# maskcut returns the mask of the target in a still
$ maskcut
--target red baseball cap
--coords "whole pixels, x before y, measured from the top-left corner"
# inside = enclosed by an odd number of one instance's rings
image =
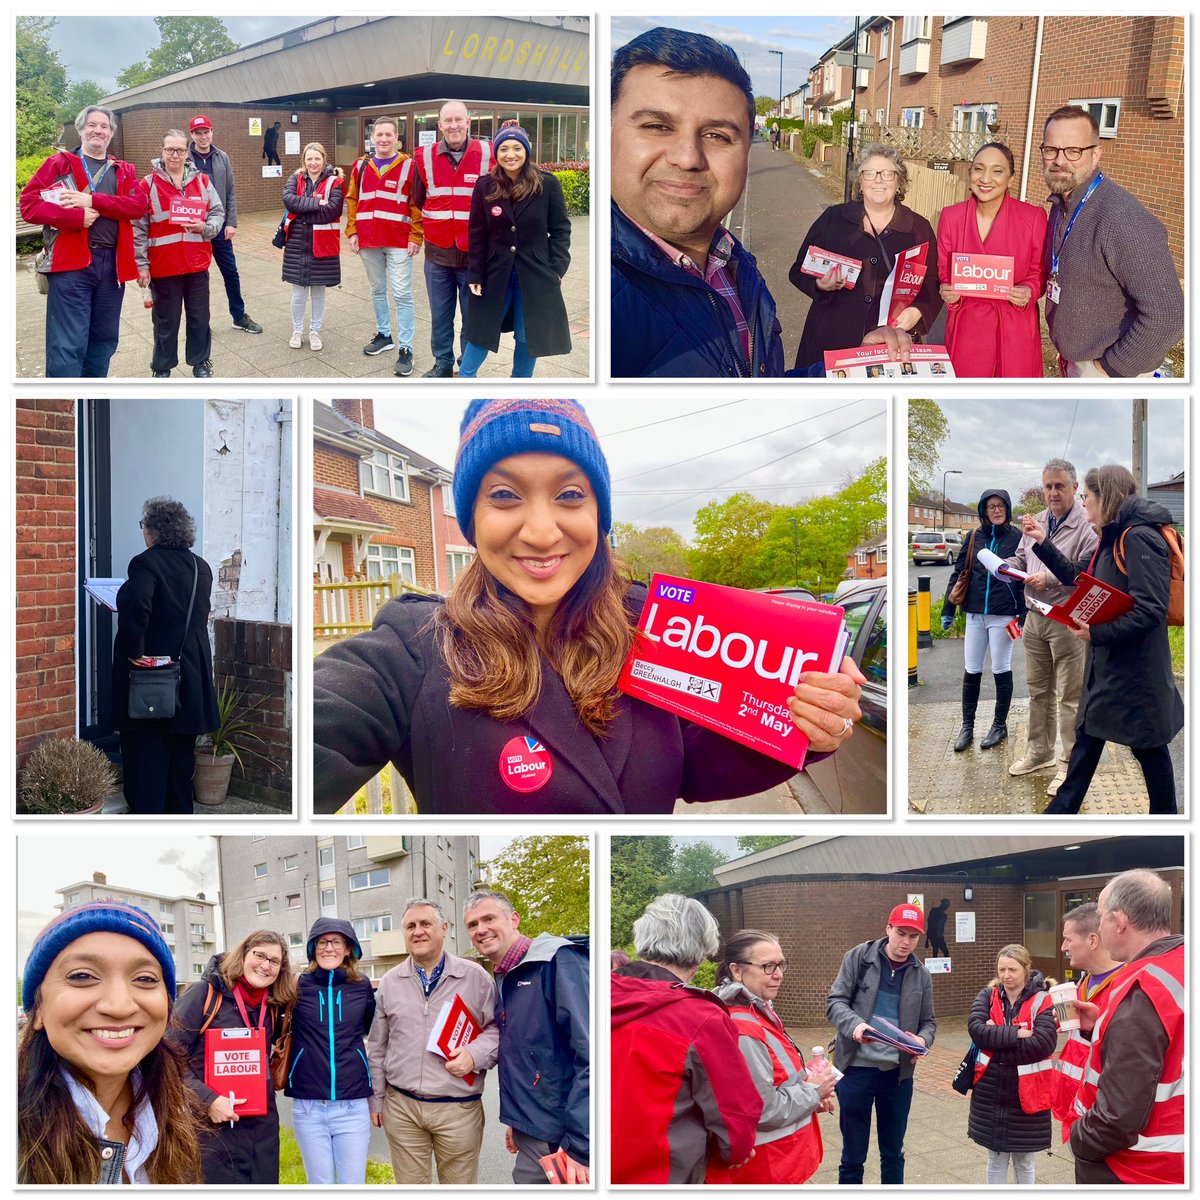
[[[207,129],[211,130],[213,127],[211,122],[207,116],[201,115],[197,115],[191,119],[189,126],[189,133],[199,129]]]
[[[923,912],[918,906],[911,904],[899,904],[892,909],[887,922],[890,926],[898,927],[915,928],[921,933],[925,933],[925,922]]]

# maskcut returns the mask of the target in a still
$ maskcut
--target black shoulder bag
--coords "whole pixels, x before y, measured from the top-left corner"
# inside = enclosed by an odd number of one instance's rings
[[[198,565],[193,554],[193,583],[184,625],[183,639],[176,660],[160,667],[138,667],[131,665],[128,694],[128,717],[134,720],[165,720],[175,717],[180,701],[182,656],[190,626],[198,578]]]

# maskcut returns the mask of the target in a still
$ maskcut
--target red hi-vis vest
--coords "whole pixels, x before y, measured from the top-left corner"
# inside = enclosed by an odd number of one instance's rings
[[[358,193],[355,221],[360,248],[404,248],[408,246],[412,219],[410,213],[412,159],[401,155],[381,174],[369,155],[359,161],[355,169]]]
[[[314,258],[338,257],[340,253],[340,221],[336,220],[329,223],[313,223],[313,245],[312,250]],[[328,204],[333,184],[341,186],[341,182],[336,175],[331,174],[318,183],[314,191],[314,196],[323,205]],[[290,211],[285,214],[285,236],[290,234],[291,227],[296,215]]]
[[[1075,1101],[1091,1052],[1092,1042],[1082,1036],[1078,1029],[1068,1030],[1067,1040],[1055,1061],[1052,1088],[1052,1109],[1054,1117],[1062,1122],[1063,1143],[1069,1141],[1070,1127],[1078,1117],[1075,1109]],[[1102,1014],[1106,1009],[1115,984],[1121,976],[1123,968],[1119,968],[1106,976],[1095,989],[1091,990],[1088,975],[1079,981],[1077,989],[1079,999],[1097,1004]]]
[[[1091,1053],[1075,1102],[1077,1116],[1085,1116],[1095,1102],[1103,1068],[1104,1042],[1110,1019],[1135,985],[1141,988],[1151,1002],[1168,1035],[1168,1045],[1149,1118],[1134,1144],[1106,1157],[1105,1162],[1123,1184],[1135,1185],[1182,1184],[1184,1180],[1185,1126],[1184,1029],[1185,992],[1183,944],[1171,951],[1130,964],[1114,989],[1106,1009],[1094,1028]]]
[[[1043,1112],[1051,1107],[1053,1078],[1055,1073],[1053,1058],[1049,1057],[1033,1063],[1017,1065],[1018,1089],[1022,1110],[1028,1113]],[[1033,1030],[1036,1016],[1052,1002],[1047,991],[1040,991],[1029,997],[1022,1003],[1013,1022],[1013,1026],[1023,1026]],[[989,1016],[996,1025],[1005,1024],[1002,988],[996,987],[993,991]],[[974,1082],[977,1086],[987,1069],[992,1056],[981,1049],[976,1062]]]
[[[421,151],[421,174],[426,190],[426,201],[422,208],[425,239],[432,244],[445,248],[455,246],[465,253],[468,248],[468,226],[471,197],[477,180],[491,169],[491,143],[478,139],[471,139],[457,169],[448,155],[437,153],[437,145],[425,145]]]
[[[803,1183],[815,1174],[823,1159],[823,1145],[816,1112],[782,1128],[756,1130],[754,1156],[741,1167],[731,1167],[719,1161],[710,1161],[706,1169],[706,1184],[764,1184]],[[734,1020],[739,1036],[753,1039],[764,1045],[771,1059],[774,1086],[805,1080],[804,1056],[781,1028],[769,1022],[759,1010],[749,1005],[729,1004],[729,1015]]]
[[[207,205],[208,176],[197,172],[181,190],[156,171],[141,181],[149,197],[149,226],[148,259],[152,279],[208,271],[212,257],[211,242],[201,234],[189,231],[170,220],[171,199],[181,197]]]

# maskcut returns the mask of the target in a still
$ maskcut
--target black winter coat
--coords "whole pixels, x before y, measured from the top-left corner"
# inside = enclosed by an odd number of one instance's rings
[[[370,632],[353,637],[318,656],[314,665],[314,811],[331,814],[391,760],[410,784],[422,814],[670,814],[677,798],[707,800],[752,795],[788,779],[795,769],[644,702],[619,695],[615,718],[607,737],[597,738],[581,723],[560,676],[544,659],[542,695],[528,717],[506,725],[481,712],[450,706],[448,673],[433,632],[441,599],[407,595],[383,605]],[[500,774],[505,758],[525,748],[545,747],[553,771],[544,786],[532,791],[515,791]],[[626,602],[631,614],[640,611],[647,589],[635,584]]]
[[[860,200],[827,208],[815,221],[804,238],[788,277],[790,282],[812,299],[794,366],[800,370],[822,362],[824,351],[858,346],[867,332],[881,324],[880,295],[890,270],[874,236],[862,228],[864,208]],[[911,332],[914,338],[929,331],[942,307],[939,290],[937,240],[927,219],[897,202],[892,222],[879,234],[888,257],[893,263],[900,253],[923,242],[928,243],[926,276],[915,302],[923,318]],[[862,261],[862,269],[854,288],[825,292],[816,287],[816,277],[802,273],[801,267],[811,245]]]
[[[1057,1035],[1053,1006],[1047,1003],[1035,1018],[1033,1036],[1022,1040],[1013,1021],[1021,1005],[1031,996],[1043,989],[1043,976],[1035,969],[1015,1005],[1010,1005],[1001,988],[1006,1025],[988,1025],[993,988],[984,987],[973,1002],[968,1023],[968,1031],[976,1045],[991,1056],[990,1064],[971,1093],[968,1134],[973,1141],[989,1150],[1012,1153],[1029,1153],[1048,1149],[1051,1144],[1051,1109],[1029,1114],[1022,1109],[1019,1095],[1017,1067],[1051,1057],[1056,1049]]]
[[[367,1098],[373,1094],[363,1039],[370,1029],[375,1009],[374,991],[369,978],[348,982],[343,968],[331,972],[319,967],[314,971],[303,971],[298,980],[298,997],[294,1009],[288,1073],[285,1095],[301,1099],[342,1100]]]
[[[305,286],[340,286],[340,256],[316,258],[313,253],[313,225],[331,223],[340,220],[344,201],[344,183],[340,178],[331,186],[329,202],[322,204],[314,194],[316,186],[305,171],[300,175],[292,174],[285,184],[283,196],[284,207],[296,217],[289,226],[284,251],[282,277],[284,282]],[[335,168],[327,164],[316,184],[335,173]]]
[[[1003,560],[1015,554],[1022,537],[1021,530],[1012,524],[1011,500],[1006,490],[991,489],[981,495],[978,506],[982,524],[968,536],[948,581],[943,606],[943,615],[953,617],[959,607],[949,603],[948,596],[970,558],[971,570],[966,599],[961,606],[965,612],[982,614],[1024,617],[1026,609],[1023,587],[1016,583],[998,580],[988,573],[978,558],[978,550],[987,548]],[[1000,496],[1006,504],[1006,524],[994,526],[986,514],[986,502],[992,496]],[[973,554],[970,543],[974,538]]]
[[[211,648],[208,632],[212,573],[207,563],[187,549],[152,546],[129,561],[126,580],[117,593],[117,630],[113,648],[112,683],[113,727],[119,732],[150,725],[161,726],[164,733],[202,735],[216,728],[218,723]],[[180,703],[173,718],[159,722],[131,721],[128,715],[129,659],[145,655],[179,657],[182,644]],[[193,563],[198,571],[191,621],[185,633],[184,624],[193,582]]]
[[[533,358],[570,353],[571,345],[569,325],[560,285],[570,263],[571,226],[559,180],[551,174],[538,171],[543,185],[540,194],[515,202],[505,199],[485,200],[495,180],[489,173],[478,178],[472,194],[469,221],[468,284],[482,284],[482,296],[469,295],[463,330],[466,340],[494,352],[498,350],[501,332],[514,329],[511,312],[505,317],[505,300],[511,274],[516,270],[522,301],[528,354]]]
[[[266,1115],[241,1118],[231,1126],[228,1121],[216,1126],[206,1118],[201,1137],[202,1168],[205,1184],[277,1184],[279,1177],[279,1121],[274,1092],[268,1080],[267,1095],[268,1110]],[[245,1028],[237,1002],[218,971],[221,956],[214,954],[200,979],[184,991],[175,1008],[175,1019],[166,1035],[182,1046],[188,1056],[186,1082],[206,1110],[217,1095],[204,1081],[204,1037],[198,1030],[206,1019],[203,1014],[209,983],[223,998],[209,1028]],[[266,1023],[268,1054],[280,1025],[280,1014],[277,1006],[269,1002]],[[259,1008],[253,1007],[247,1009],[253,1025],[257,1029]]]
[[[1103,527],[1090,575],[1133,596],[1134,610],[1110,622],[1092,626],[1077,723],[1089,736],[1136,748],[1149,748],[1168,744],[1184,726],[1184,706],[1174,680],[1166,620],[1170,591],[1170,557],[1166,543],[1157,526],[1171,523],[1170,511],[1156,502],[1134,496],[1123,502],[1116,520]],[[1077,573],[1088,569],[1090,559],[1071,564],[1048,540],[1038,547],[1038,556],[1062,583],[1074,584]],[[1128,576],[1119,570],[1114,557],[1114,547],[1125,530],[1124,558]]]

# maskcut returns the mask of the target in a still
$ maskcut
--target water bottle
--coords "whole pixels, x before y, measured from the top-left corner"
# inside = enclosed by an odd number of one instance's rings
[[[807,1068],[806,1077],[810,1082],[818,1077],[827,1074],[830,1069],[824,1045],[817,1045],[812,1047],[811,1057]]]

